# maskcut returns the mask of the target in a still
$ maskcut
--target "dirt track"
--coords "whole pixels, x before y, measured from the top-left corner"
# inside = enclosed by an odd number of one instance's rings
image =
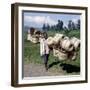
[[[37,64],[32,63],[28,64],[25,64],[24,67],[24,77],[33,77],[46,76],[50,76],[63,75],[67,75],[67,72],[66,71],[61,68],[63,67],[60,67],[56,69],[52,67],[53,68],[50,68],[47,72],[45,69],[43,64]],[[75,72],[70,73],[72,74],[79,74],[79,71]]]

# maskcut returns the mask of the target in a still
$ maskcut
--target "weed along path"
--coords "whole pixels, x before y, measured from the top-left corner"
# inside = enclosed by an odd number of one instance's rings
[[[60,67],[60,65],[59,62],[54,63],[54,65],[56,64],[56,67],[55,66],[53,66],[53,64],[50,64],[49,67],[48,71],[46,71],[43,64],[34,64],[34,63],[24,64],[24,77],[39,77],[39,76],[79,75],[80,74],[79,72],[80,72],[80,68],[74,66],[70,66],[70,65],[63,65],[62,63]],[[71,70],[72,69],[72,71],[69,71],[69,69]],[[71,68],[71,69],[70,69]],[[72,68],[73,68],[73,69]]]

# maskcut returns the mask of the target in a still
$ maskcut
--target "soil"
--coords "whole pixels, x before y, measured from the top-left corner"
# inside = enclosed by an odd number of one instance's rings
[[[66,71],[62,69],[62,67],[57,68],[57,69],[53,67],[48,69],[48,71],[45,70],[44,64],[40,64],[28,63],[30,64],[25,64],[24,67],[24,77],[33,77],[46,76],[54,76],[63,75],[67,75],[67,72]],[[79,72],[72,72],[71,75],[74,74],[79,74]]]

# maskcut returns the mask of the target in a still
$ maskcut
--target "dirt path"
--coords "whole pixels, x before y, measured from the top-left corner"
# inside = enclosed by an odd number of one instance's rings
[[[60,68],[56,69],[52,67],[53,68],[51,68],[47,71],[45,70],[44,65],[40,64],[37,64],[32,63],[28,64],[25,64],[24,67],[24,77],[29,77],[42,76],[51,76],[60,75],[64,75],[66,72],[61,69],[63,68]]]

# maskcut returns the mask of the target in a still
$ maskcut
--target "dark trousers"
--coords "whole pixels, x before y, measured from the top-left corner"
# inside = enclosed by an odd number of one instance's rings
[[[43,56],[45,67],[47,70],[48,66],[47,68],[48,64],[49,54],[44,54]]]

